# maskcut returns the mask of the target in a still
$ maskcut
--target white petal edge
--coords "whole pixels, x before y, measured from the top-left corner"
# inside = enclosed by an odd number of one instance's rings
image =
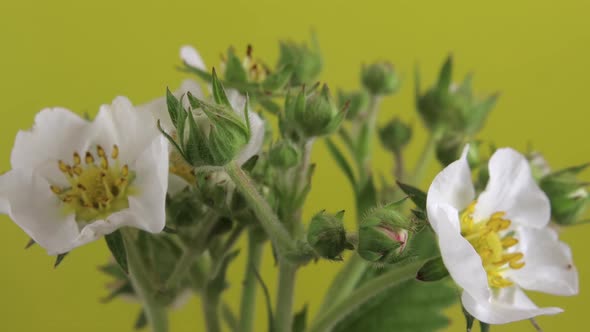
[[[490,296],[487,275],[483,267],[481,259],[479,255],[472,246],[460,233],[458,212],[455,208],[448,205],[437,205],[433,210],[433,214],[429,215],[429,218],[435,218],[438,226],[437,235],[441,256],[446,267],[456,284],[463,288],[465,292],[478,299],[483,300],[487,300]]]
[[[504,324],[531,318],[542,315],[553,315],[563,312],[562,309],[555,307],[539,308],[527,297],[522,290],[516,287],[500,289],[500,294],[495,296],[488,301],[483,301],[475,299],[468,292],[463,292],[462,297],[462,301],[463,305],[468,312],[477,319],[488,324]]]
[[[471,177],[471,172],[467,160],[467,153],[470,146],[466,146],[462,154],[461,158],[450,164],[435,177],[429,188],[427,196],[427,210],[429,217],[433,208],[438,205],[449,205],[460,211],[467,207],[474,199],[475,193]],[[437,225],[431,222],[432,227],[436,230]]]
[[[38,244],[47,250],[48,254],[53,255],[67,252],[72,249],[73,243],[79,234],[79,228],[72,214],[66,214],[61,208],[61,203],[57,197],[50,189],[50,184],[41,176],[35,173],[33,169],[27,168],[10,171],[0,176],[0,202],[2,206],[2,213],[6,214]]]
[[[189,45],[185,45],[180,48],[180,57],[184,63],[192,67],[202,70],[207,70],[204,62],[198,51],[193,47]]]
[[[523,227],[518,227],[516,230],[519,244],[512,249],[524,253],[524,258],[525,266],[518,270],[511,270],[506,274],[520,286],[525,289],[543,292],[555,295],[560,295],[569,296],[578,294],[579,288],[578,271],[574,265],[569,247],[564,243],[558,240],[558,235],[556,231],[550,228],[538,229]]]
[[[506,217],[515,223],[529,227],[542,228],[546,226],[550,219],[550,204],[546,195],[539,187],[532,176],[530,167],[526,158],[516,151],[510,148],[501,148],[494,153],[489,162],[489,169],[490,177],[486,189],[480,194],[474,214],[474,220],[485,220],[492,214],[496,212],[506,212]]]

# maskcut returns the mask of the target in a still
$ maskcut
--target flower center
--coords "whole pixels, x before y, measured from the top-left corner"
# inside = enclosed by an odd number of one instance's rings
[[[263,64],[257,60],[253,58],[252,53],[253,53],[253,49],[251,45],[248,45],[246,55],[242,60],[242,65],[247,75],[248,81],[253,82],[262,82],[266,79],[269,74],[268,68]],[[224,55],[221,55],[221,59],[222,61],[221,65],[224,70],[224,72],[227,67],[227,63],[228,61]]]
[[[513,282],[504,277],[503,274],[507,269],[521,269],[525,264],[522,260],[524,256],[522,252],[514,252],[508,253],[507,249],[516,245],[519,241],[513,236],[514,232],[505,232],[511,224],[510,220],[504,218],[506,212],[496,212],[487,220],[474,222],[473,218],[476,202],[475,200],[461,213],[460,218],[462,236],[469,241],[481,258],[485,270],[487,274],[489,286],[499,288],[513,286]]]
[[[169,172],[183,179],[190,184],[193,185],[196,183],[196,177],[194,167],[187,163],[180,153],[173,147],[169,155]],[[177,134],[173,132],[172,136],[175,140],[177,138]]]
[[[84,165],[78,152],[73,152],[73,164],[68,164],[61,160],[58,163],[59,170],[66,176],[70,186],[64,187],[50,185],[51,189],[65,205],[68,211],[74,211],[77,222],[87,222],[104,218],[113,213],[129,207],[127,196],[133,193],[130,185],[135,176],[129,169],[128,165],[120,166],[118,161],[119,149],[115,144],[109,157],[99,144],[97,148],[98,159],[89,151],[85,152]]]

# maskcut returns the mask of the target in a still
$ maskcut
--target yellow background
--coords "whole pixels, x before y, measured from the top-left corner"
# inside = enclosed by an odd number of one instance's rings
[[[17,130],[31,127],[34,114],[44,107],[60,105],[76,111],[94,113],[102,103],[108,103],[117,95],[127,95],[136,103],[142,103],[162,94],[166,86],[176,87],[185,76],[175,70],[180,44],[191,43],[199,49],[208,65],[218,65],[219,54],[232,44],[242,51],[249,42],[254,45],[255,55],[274,63],[278,52],[277,41],[282,38],[306,40],[312,27],[318,32],[326,64],[322,79],[334,86],[349,88],[357,87],[360,63],[385,59],[394,62],[406,82],[398,96],[385,100],[379,120],[384,121],[395,114],[414,122],[417,133],[408,155],[408,160],[414,160],[425,137],[413,109],[412,70],[415,63],[420,63],[425,82],[432,82],[444,57],[451,51],[455,57],[458,76],[474,70],[476,91],[487,92],[502,91],[502,98],[480,137],[493,140],[500,146],[510,145],[523,150],[530,141],[544,153],[555,168],[590,161],[590,149],[586,134],[589,123],[588,89],[590,85],[590,3],[583,0],[541,1],[370,1],[197,1],[53,0],[49,1],[3,0],[0,7],[0,170],[8,170],[10,149]],[[104,305],[99,303],[106,278],[97,272],[96,266],[105,262],[108,254],[102,240],[74,251],[58,270],[52,270],[53,259],[38,248],[25,251],[26,235],[6,217],[0,217],[0,331],[129,331],[139,307],[120,300]],[[590,280],[590,226],[580,226],[564,231],[561,237],[571,245],[581,277],[580,296],[568,298],[533,295],[538,304],[562,306],[566,313],[538,319],[546,331],[580,330],[579,326],[587,326],[588,284]],[[313,157],[319,166],[306,212],[307,216],[322,208],[352,210],[351,190],[319,143]],[[323,292],[340,264],[321,262],[303,269],[297,287],[296,309],[308,301],[314,314]],[[201,310],[194,298],[187,306],[171,314],[172,332],[203,331]],[[232,271],[233,288],[226,294],[233,305],[238,303],[239,288],[244,261],[240,259]],[[267,251],[263,272],[273,293],[275,271]],[[386,173],[391,167],[390,156],[379,148],[376,152],[378,168]],[[527,322],[492,328],[494,331],[534,331]],[[463,331],[463,320],[456,306],[450,312],[453,324],[449,331]],[[258,331],[264,331],[266,324],[263,308],[259,306],[257,323]],[[347,222],[351,227],[354,221],[348,216]],[[433,166],[429,179],[436,173]]]

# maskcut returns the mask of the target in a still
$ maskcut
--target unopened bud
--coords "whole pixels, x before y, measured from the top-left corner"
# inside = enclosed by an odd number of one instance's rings
[[[572,167],[551,173],[541,178],[539,185],[549,198],[551,205],[551,212],[553,220],[560,225],[570,225],[575,224],[588,209],[590,201],[590,196],[586,189],[587,183],[584,183],[577,179],[577,175],[589,166],[588,164]]]
[[[287,169],[292,167],[298,164],[300,159],[300,152],[295,144],[288,140],[282,140],[277,144],[272,147],[269,153],[269,160],[272,165],[279,168]]]
[[[347,240],[345,231],[342,220],[344,211],[340,211],[335,215],[328,214],[323,211],[313,217],[309,225],[307,238],[309,243],[314,249],[318,255],[324,258],[334,260],[341,260],[341,253],[346,249],[353,249],[353,246]]]
[[[397,118],[391,120],[387,125],[379,130],[379,135],[382,143],[385,148],[391,151],[396,153],[400,151],[408,144],[411,139],[412,135],[412,128]]]
[[[379,63],[374,63],[362,69],[361,76],[363,86],[373,95],[389,95],[395,93],[399,88],[400,82],[396,72],[391,64],[386,62],[377,62]]]
[[[319,46],[317,45],[317,41],[314,40],[311,48],[304,44],[297,44],[293,42],[284,42],[280,43],[280,54],[277,68],[280,67],[290,66],[292,69],[292,74],[290,77],[291,84],[295,86],[307,84],[311,83],[317,79],[323,67],[323,62],[319,50]]]
[[[338,95],[339,95],[339,102],[340,108],[344,108],[348,105],[346,117],[348,119],[355,119],[358,115],[366,110],[369,104],[370,97],[366,91],[362,90],[347,93],[340,91]]]
[[[400,214],[396,206],[391,205],[382,208],[378,208],[368,214],[361,223],[359,227],[358,240],[358,252],[361,257],[369,261],[377,263],[394,263],[404,258],[404,251],[407,247],[412,227],[412,222],[407,218]]]

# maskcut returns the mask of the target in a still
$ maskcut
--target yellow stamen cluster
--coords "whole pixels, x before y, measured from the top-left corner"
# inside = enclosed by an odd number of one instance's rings
[[[461,214],[460,219],[462,236],[470,242],[480,256],[485,270],[487,274],[489,285],[497,288],[508,287],[514,283],[503,276],[503,272],[509,269],[521,269],[525,264],[522,260],[524,256],[521,252],[509,253],[505,250],[516,245],[518,241],[512,234],[506,231],[511,224],[510,220],[504,218],[506,212],[496,212],[486,221],[474,221],[473,218],[476,203],[474,200]]]
[[[259,61],[253,58],[252,54],[253,52],[253,47],[250,45],[248,45],[246,53],[246,57],[243,58],[242,62],[242,66],[247,73],[249,82],[261,82],[265,80],[269,74],[269,69],[263,64]],[[221,56],[222,65],[221,63],[222,68],[226,68],[227,60],[223,54]]]
[[[101,146],[97,146],[97,159],[89,150],[85,154],[83,163],[79,152],[73,152],[73,164],[68,164],[62,160],[58,161],[59,170],[63,173],[70,185],[66,187],[51,185],[51,189],[67,207],[68,212],[73,211],[76,216],[76,221],[85,222],[103,218],[112,213],[128,207],[128,196],[131,190],[129,186],[133,180],[134,176],[127,165],[120,166],[118,161],[119,153],[118,145],[114,145],[109,157]]]
[[[172,150],[169,156],[169,172],[176,175],[180,177],[186,181],[190,184],[195,184],[196,180],[196,177],[194,168],[184,160],[184,159],[177,150]]]

